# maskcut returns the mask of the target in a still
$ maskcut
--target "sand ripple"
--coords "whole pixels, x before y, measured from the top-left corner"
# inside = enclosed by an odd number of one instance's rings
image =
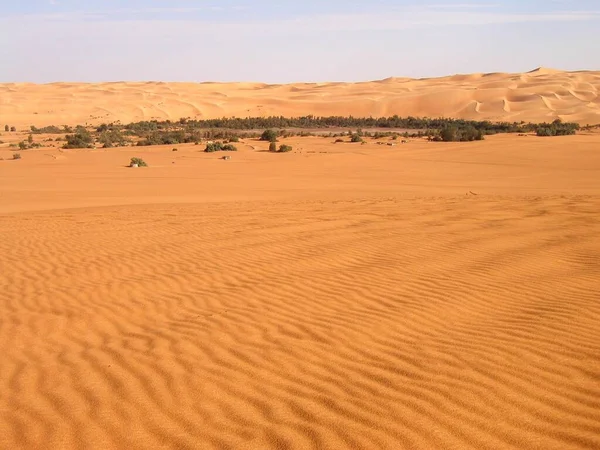
[[[17,214],[0,217],[0,298],[0,343],[3,356],[0,374],[0,448],[14,448],[391,449],[600,449],[600,227],[597,197],[479,198],[444,199],[276,202],[112,207]]]

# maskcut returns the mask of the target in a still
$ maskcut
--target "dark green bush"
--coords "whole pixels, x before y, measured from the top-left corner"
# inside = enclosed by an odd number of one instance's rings
[[[213,142],[207,144],[205,149],[204,152],[209,152],[207,153],[221,151],[223,147],[223,144],[220,142]]]
[[[67,142],[62,148],[68,149],[89,148],[93,148],[93,137],[90,132],[85,129],[84,127],[78,126],[75,131],[75,134],[65,136]]]
[[[272,141],[271,141],[269,145],[269,151],[272,152],[277,152],[277,146],[276,142]]]
[[[39,128],[36,127],[32,125],[30,128],[32,133],[35,134],[59,134],[63,132],[59,127],[55,126],[50,126]]]
[[[272,129],[266,129],[262,134],[260,138],[261,141],[265,141],[274,142],[276,141],[279,134],[276,130]]]
[[[281,145],[278,150],[278,152],[289,152],[293,150],[293,148],[291,146],[287,145]]]
[[[103,148],[109,148],[116,147],[125,146],[128,142],[127,138],[118,130],[105,130],[99,133],[98,139],[98,143],[102,144]]]
[[[536,130],[536,134],[543,137],[550,136],[556,136],[573,135],[580,128],[578,124],[574,123],[564,123],[559,119],[557,119],[550,124],[540,124]]]

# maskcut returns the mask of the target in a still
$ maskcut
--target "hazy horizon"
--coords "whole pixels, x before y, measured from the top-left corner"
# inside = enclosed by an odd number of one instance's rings
[[[413,1],[382,0],[369,3],[335,0],[325,3],[312,0],[299,4],[241,0],[218,2],[185,0],[117,1],[35,0],[24,4],[11,3],[3,6],[0,21],[5,38],[0,43],[0,57],[5,63],[0,69],[0,82],[28,82],[43,83],[62,82],[157,81],[186,82],[260,82],[271,83],[380,80],[391,77],[432,78],[460,73],[527,72],[539,66],[568,71],[600,69],[600,42],[597,31],[600,24],[600,7],[593,1],[531,1],[501,0],[494,2],[455,2],[443,0],[426,4]]]

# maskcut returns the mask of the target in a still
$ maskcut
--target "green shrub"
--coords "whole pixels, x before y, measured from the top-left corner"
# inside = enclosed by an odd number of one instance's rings
[[[351,141],[352,143],[356,143],[363,142],[362,136],[357,133],[351,135]]]
[[[233,137],[229,138],[229,142],[232,143],[238,143],[240,139],[239,138],[238,136],[231,136]]]
[[[339,138],[335,140],[335,143],[343,143],[344,141],[343,139]]]
[[[9,132],[10,128],[9,125],[5,125],[4,130],[6,131],[4,132]]]
[[[287,145],[281,145],[279,148],[278,152],[289,152],[293,150],[293,148],[291,146]]]
[[[276,130],[272,129],[266,129],[262,134],[260,138],[261,141],[277,142],[276,141],[279,134]]]
[[[277,152],[277,146],[276,142],[272,141],[271,141],[269,145],[269,151],[272,152]]]
[[[23,141],[22,141],[18,143],[18,146],[20,150],[24,150],[28,148],[27,144]]]
[[[205,149],[204,152],[209,152],[207,153],[221,151],[223,147],[223,144],[220,142],[213,142],[207,144]]]
[[[147,163],[142,159],[137,157],[132,157],[130,161],[130,167],[133,167],[136,163],[138,166],[139,167],[147,167]]]
[[[16,160],[22,159],[21,158],[21,154],[19,153],[13,153],[13,158],[11,159]]]
[[[218,142],[208,143],[204,151],[209,153],[213,152],[224,151],[237,151],[237,149],[234,145],[230,144],[224,144],[220,142]]]
[[[550,124],[541,124],[537,127],[536,132],[537,136],[558,136],[571,135],[575,134],[578,129],[579,131],[579,125],[575,123],[564,123],[559,119],[557,119]]]
[[[16,132],[16,128],[17,127],[13,126],[11,128],[10,126],[10,131],[12,132]]]
[[[75,134],[70,135],[66,135],[67,143],[62,147],[65,149],[92,148],[93,146],[93,138],[91,134],[84,127],[78,126],[76,130]]]
[[[102,144],[103,148],[108,148],[124,146],[126,145],[128,141],[124,135],[118,130],[104,130],[99,133],[98,139],[98,143]]]
[[[51,125],[46,127],[38,128],[32,125],[30,128],[32,133],[35,134],[58,134],[62,133],[62,131],[59,127]]]
[[[445,142],[449,142],[456,141],[457,139],[457,128],[453,126],[445,126],[440,132],[440,136],[441,140]]]

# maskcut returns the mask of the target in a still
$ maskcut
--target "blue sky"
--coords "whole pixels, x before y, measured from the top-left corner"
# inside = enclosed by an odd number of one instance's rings
[[[600,0],[495,0],[486,1],[450,0],[330,0],[278,1],[252,0],[101,0],[0,0],[0,82],[107,81],[138,80],[185,81],[259,81],[276,83],[299,81],[354,81],[380,79],[392,76],[429,77],[458,73],[527,71],[539,66],[570,70],[600,69]]]

